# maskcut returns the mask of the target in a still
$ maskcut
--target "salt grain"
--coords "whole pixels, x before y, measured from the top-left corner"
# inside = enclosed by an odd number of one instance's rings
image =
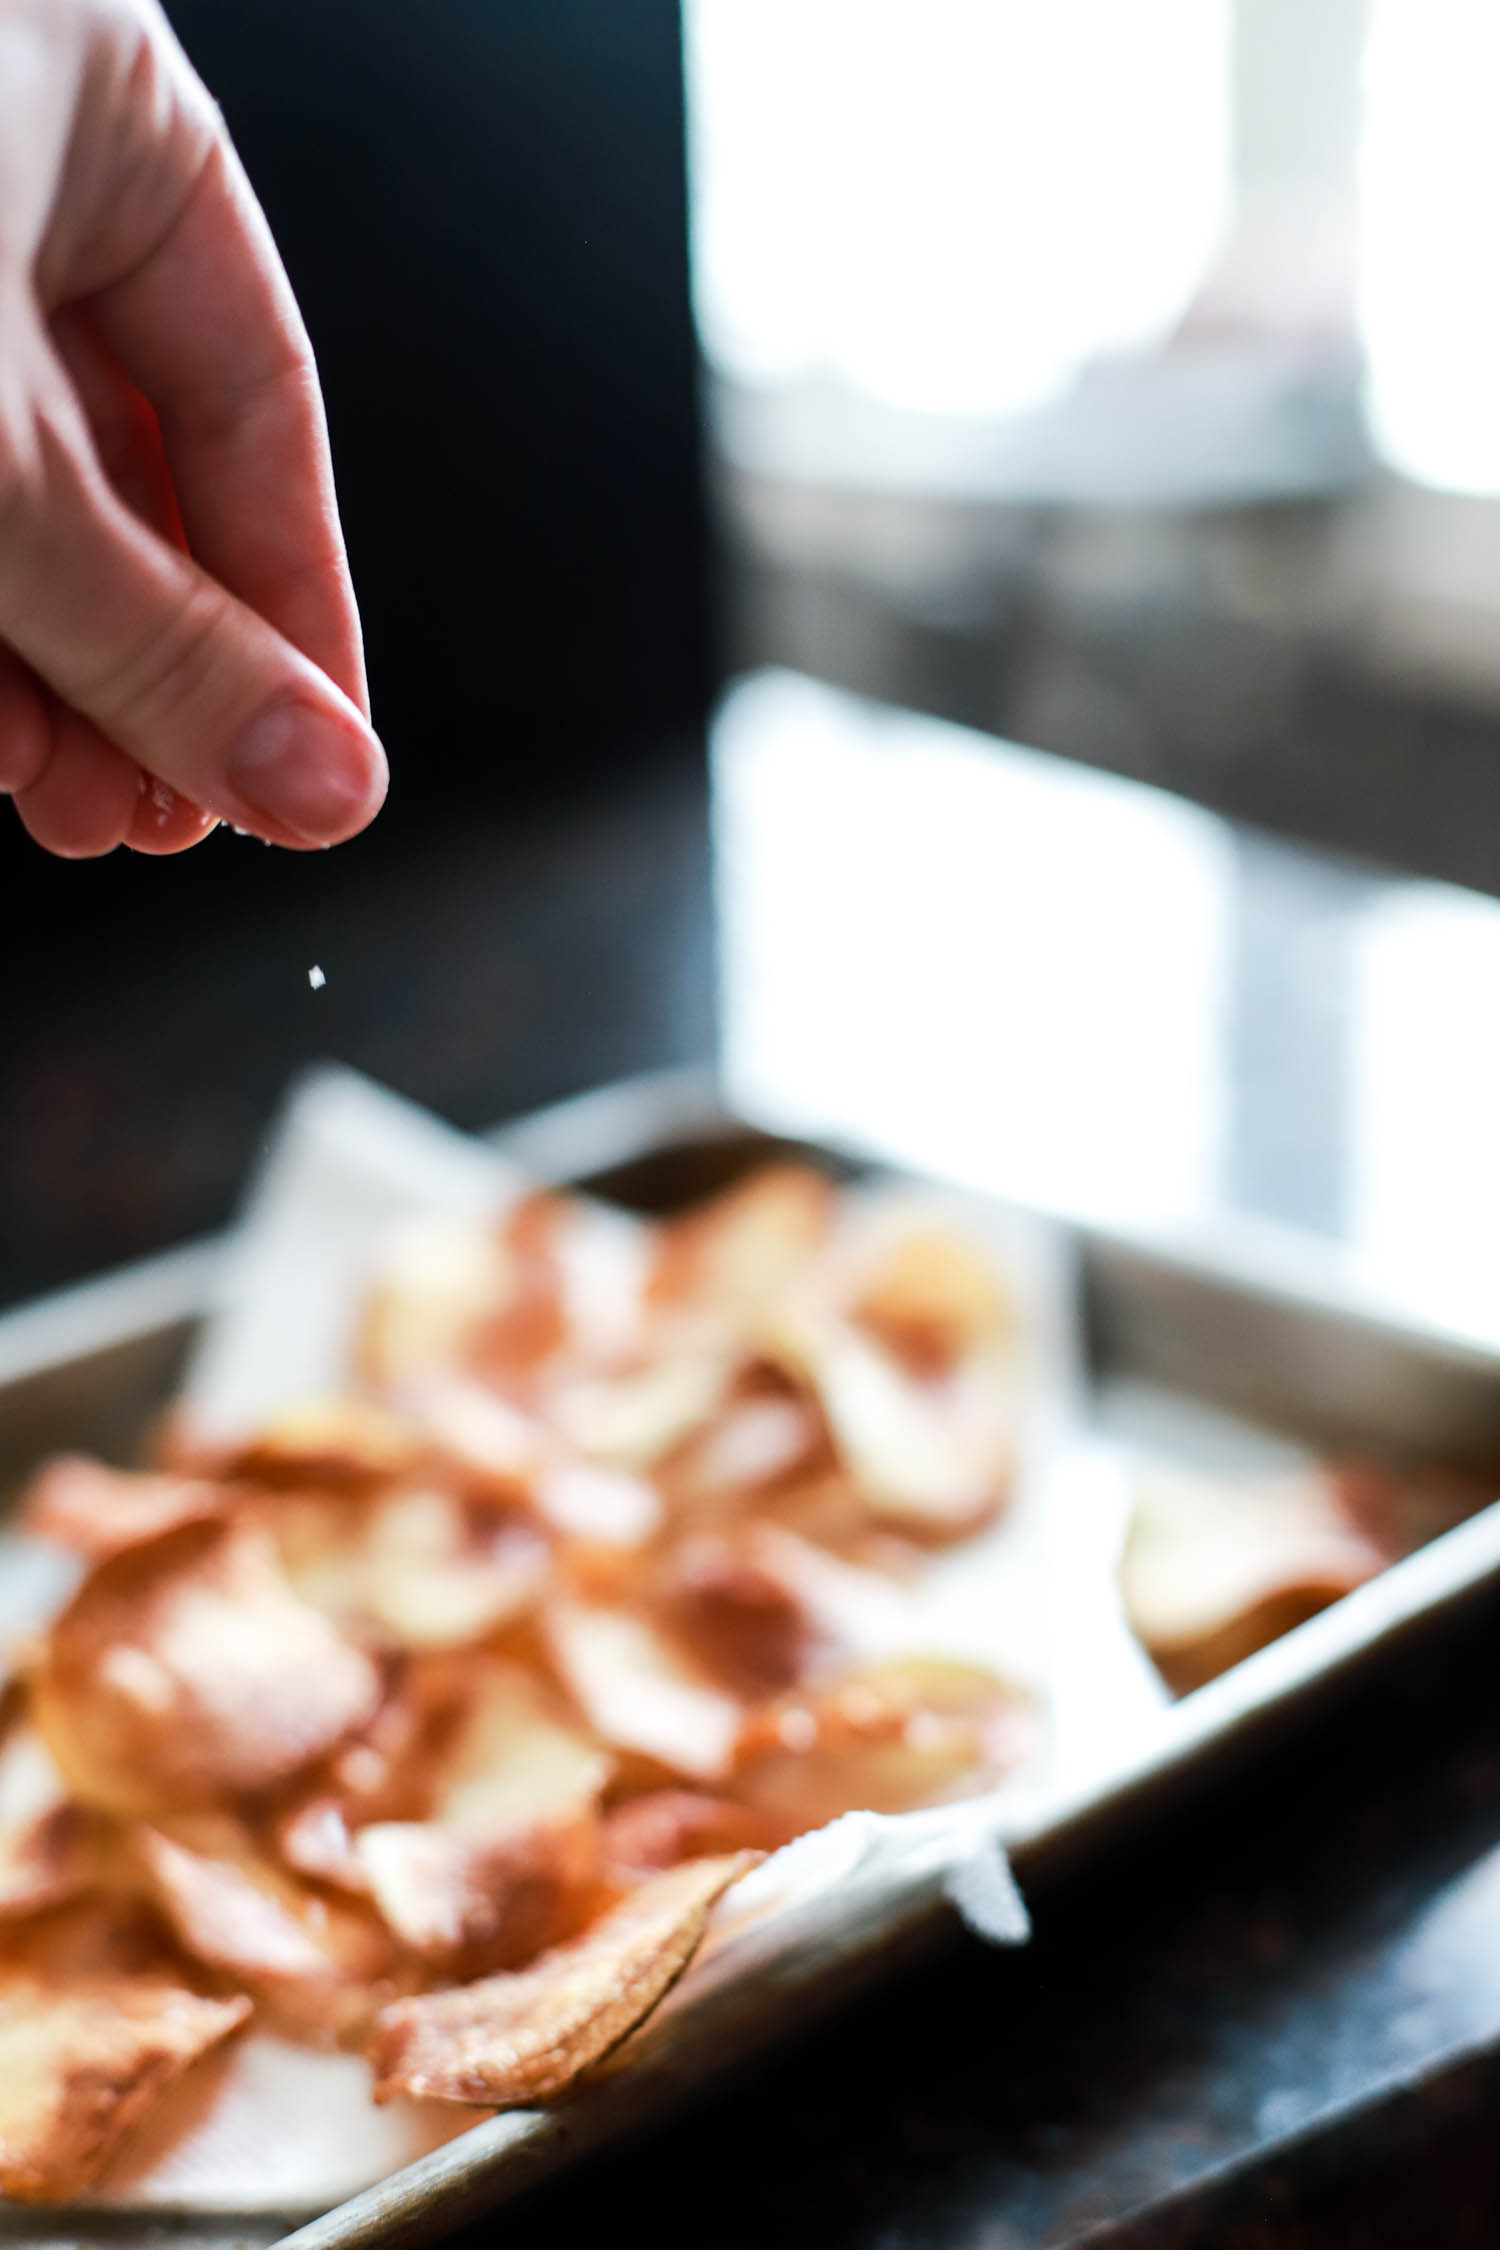
[[[314,965],[308,969],[308,984],[314,991],[323,989],[326,983],[326,978],[321,966]]]

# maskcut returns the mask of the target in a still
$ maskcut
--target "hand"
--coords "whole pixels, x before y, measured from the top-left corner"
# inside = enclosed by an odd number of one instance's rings
[[[87,858],[126,844],[156,854],[195,844],[220,818],[270,841],[304,849],[346,839],[373,818],[385,791],[385,758],[370,728],[358,621],[336,508],[321,398],[308,339],[264,219],[214,108],[153,0],[0,0],[0,781],[35,840],[58,854]]]

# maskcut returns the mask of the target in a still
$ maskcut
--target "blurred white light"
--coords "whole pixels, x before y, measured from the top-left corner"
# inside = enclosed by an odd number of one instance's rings
[[[1388,464],[1420,482],[1464,493],[1500,493],[1500,291],[1494,278],[1500,246],[1500,133],[1495,124],[1500,85],[1500,9],[1493,0],[1371,0],[1362,178],[1361,309],[1369,363],[1369,405],[1374,442]]]
[[[1092,355],[1156,341],[1183,312],[1224,227],[1229,181],[1229,0],[809,0],[687,0],[685,10],[693,175],[695,299],[705,353],[720,371],[751,384],[830,376],[891,404],[920,411],[997,415],[1033,406],[1059,391]]]
[[[713,732],[723,1080],[746,1113],[816,1137],[844,1140],[955,1180],[1106,1221],[1179,1223],[1211,1207],[1221,1186],[1225,1126],[1223,1052],[1232,894],[1230,844],[1223,822],[1178,800],[924,717],[870,705],[789,674],[760,673],[731,691]]]
[[[1357,1132],[1351,1167],[1351,1231],[1368,1263],[1396,1300],[1497,1333],[1495,1272],[1500,1264],[1500,1196],[1495,1187],[1500,1131],[1500,905],[1435,884],[1406,886],[1368,915],[1356,955],[1352,1101],[1348,1110]]]

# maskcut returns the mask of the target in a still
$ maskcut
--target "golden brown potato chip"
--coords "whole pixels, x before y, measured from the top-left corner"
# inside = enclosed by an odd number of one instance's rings
[[[151,1894],[184,1951],[214,1970],[221,1970],[275,2004],[277,2012],[298,2030],[331,2040],[358,2029],[390,1991],[397,1960],[387,1931],[369,1909],[311,1892],[278,1869],[234,1818],[201,1814],[159,1827],[137,1826],[127,1837]]]
[[[763,1818],[782,1842],[855,1808],[893,1814],[980,1793],[1016,1765],[1035,1743],[1035,1714],[1014,1686],[976,1665],[942,1658],[906,1657],[863,1666],[818,1692],[790,1696],[751,1715],[742,1736],[731,1792]]]
[[[1137,1476],[1136,1504],[1121,1565],[1121,1587],[1129,1621],[1169,1684],[1179,1693],[1201,1685],[1380,1572],[1391,1558],[1387,1549],[1352,1517],[1333,1478],[1317,1466],[1274,1477],[1207,1478],[1153,1464]]]
[[[254,1852],[248,1833],[233,1818],[203,1815],[178,1823],[175,1835],[142,1824],[129,1832],[129,1843],[144,1872],[151,1892],[184,1949],[205,1963],[245,1979],[305,1979],[325,1971],[328,1957],[305,1925],[307,1896]]]
[[[218,1473],[274,1487],[322,1486],[362,1490],[409,1472],[421,1464],[428,1449],[422,1430],[379,1406],[353,1398],[312,1399],[289,1409],[261,1427],[254,1438],[221,1460]]]
[[[0,1916],[25,1915],[75,1894],[93,1878],[95,1861],[93,1825],[82,1807],[71,1801],[60,1770],[35,1728],[24,1718],[12,1725],[0,1746]]]
[[[473,1660],[452,1671],[453,1658],[401,1659],[393,1665],[384,1698],[370,1720],[315,1769],[278,1808],[271,1823],[276,1849],[287,1866],[302,1875],[356,1895],[368,1894],[368,1882],[353,1849],[353,1831],[375,1821],[425,1818],[431,1806],[434,1767],[439,1745],[451,1739],[458,1716],[472,1704],[475,1688]]]
[[[523,1963],[581,1926],[598,1894],[598,1822],[591,1805],[583,1805],[519,1826],[494,1831],[457,1829],[430,1822],[378,1823],[359,1830],[353,1846],[376,1906],[394,1937],[422,1957],[467,1977]]]
[[[275,1825],[275,1845],[284,1862],[301,1875],[356,1895],[368,1893],[368,1880],[354,1850],[346,1802],[336,1795],[321,1793],[301,1799],[279,1817]]]
[[[467,1973],[522,1961],[578,1926],[592,1898],[598,1863],[596,1802],[610,1774],[610,1761],[595,1745],[554,1713],[535,1680],[517,1665],[491,1660],[472,1667],[469,1702],[447,1742],[431,1759],[429,1819],[366,1824],[353,1839],[354,1855],[393,1934],[426,1958],[474,1965]]]
[[[613,1748],[638,1754],[689,1778],[713,1782],[729,1772],[742,1716],[741,1703],[706,1678],[642,1616],[613,1606],[560,1599],[548,1604],[541,1621],[549,1653],[563,1683],[593,1733]]]
[[[380,1676],[370,1657],[341,1640],[324,1618],[292,1596],[267,1535],[250,1523],[191,1523],[98,1564],[53,1627],[33,1684],[36,1721],[74,1792],[83,1802],[130,1814],[203,1805],[239,1792],[264,1790],[291,1777],[368,1718],[380,1696]]]
[[[747,1807],[727,1799],[684,1790],[656,1791],[627,1800],[604,1815],[601,1849],[606,1866],[628,1876],[659,1871],[687,1861],[747,1849],[760,1850],[777,1841],[760,1818]]]
[[[754,1862],[754,1854],[690,1862],[651,1879],[578,1938],[544,1956],[529,1969],[393,2004],[378,2017],[371,2049],[378,2101],[399,2093],[505,2109],[552,2098],[602,2057],[642,2021],[684,1969],[700,1944],[713,1901]]]
[[[16,2200],[62,2202],[86,2190],[129,2129],[145,2116],[197,2058],[235,2030],[252,2012],[248,1997],[202,1998],[173,1972],[124,1900],[44,1916],[13,1934],[0,1955],[0,2191]]]
[[[223,1513],[233,1500],[232,1492],[211,1480],[155,1473],[129,1474],[82,1455],[64,1454],[47,1461],[27,1490],[22,1500],[22,1524],[28,1532],[68,1547],[91,1560],[99,1560],[187,1522]]]
[[[710,1674],[749,1702],[778,1694],[816,1671],[890,1641],[901,1613],[900,1598],[887,1579],[844,1563],[779,1525],[745,1520],[720,1531],[693,1534],[680,1542],[662,1565],[659,1600],[662,1619]]]

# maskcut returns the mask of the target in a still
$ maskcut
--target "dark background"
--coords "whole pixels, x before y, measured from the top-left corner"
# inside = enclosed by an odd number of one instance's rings
[[[700,735],[711,683],[708,570],[688,284],[680,27],[675,0],[197,0],[176,0],[169,13],[228,121],[277,236],[319,357],[379,727],[394,773],[388,807],[370,835],[330,855],[286,855],[222,833],[177,861],[53,862],[0,815],[0,1300],[220,1223],[289,1073],[330,1053],[473,1125],[618,1070],[706,1053],[711,1039]]]

